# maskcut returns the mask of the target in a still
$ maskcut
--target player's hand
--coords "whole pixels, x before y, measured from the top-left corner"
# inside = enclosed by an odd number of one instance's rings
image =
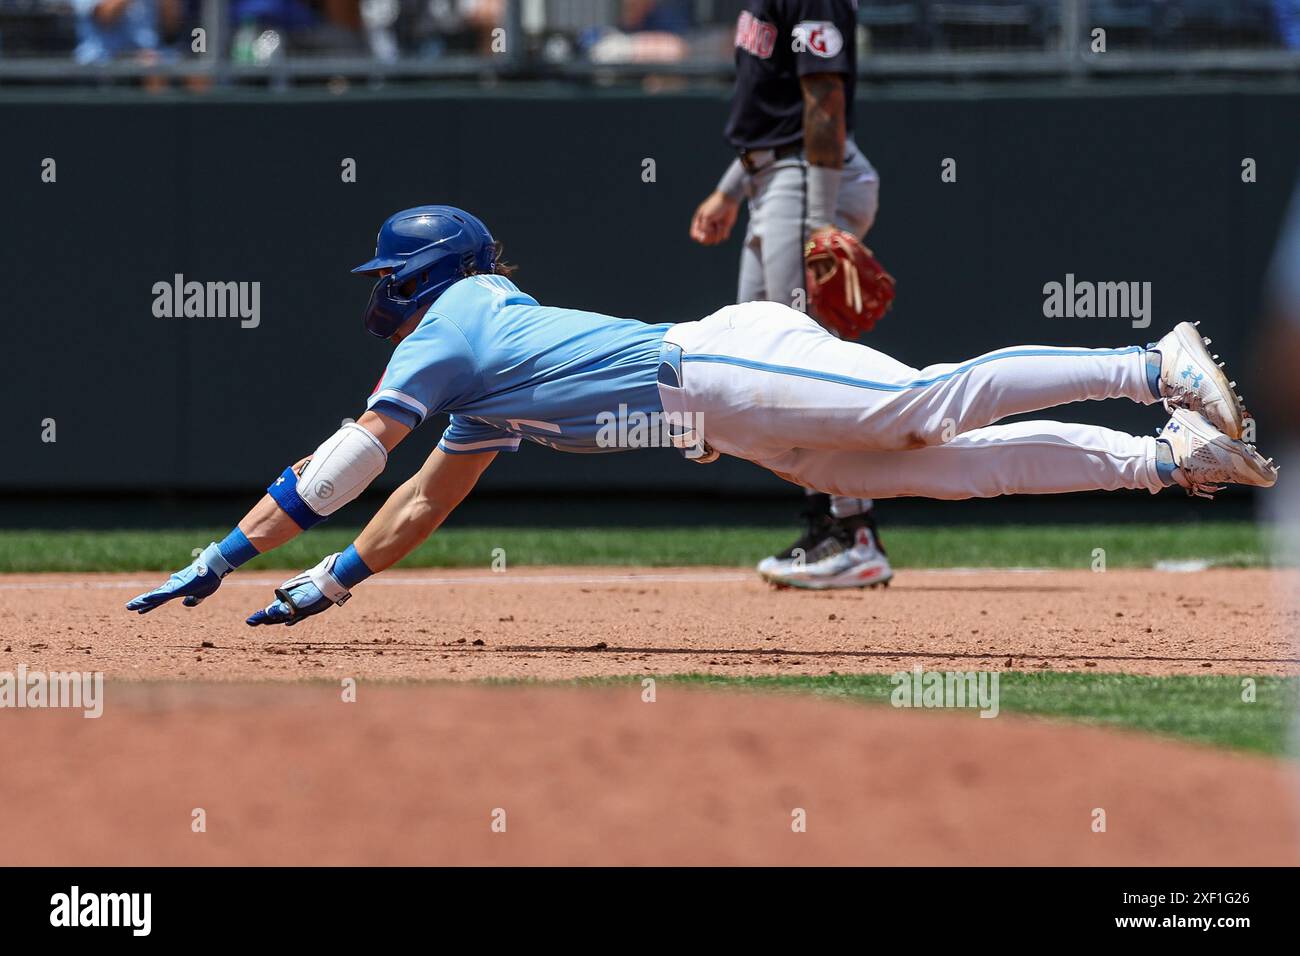
[[[316,566],[286,581],[275,590],[276,600],[263,609],[256,611],[245,620],[249,626],[284,624],[292,626],[309,617],[323,612],[333,606],[345,603],[351,596],[350,591],[337,581],[331,573],[334,563],[339,557],[337,553],[327,557]]]
[[[161,586],[138,596],[127,603],[126,608],[144,614],[176,598],[183,598],[182,604],[187,607],[195,607],[218,589],[222,578],[233,569],[221,555],[216,544],[212,543],[187,567],[175,573]]]
[[[277,599],[263,609],[256,611],[245,620],[249,626],[284,624],[291,626],[310,616],[321,613],[333,605],[315,585],[299,576],[288,581],[275,591]]]
[[[739,202],[719,191],[714,191],[700,205],[695,212],[691,222],[690,237],[695,241],[703,245],[716,245],[728,239],[738,217]]]

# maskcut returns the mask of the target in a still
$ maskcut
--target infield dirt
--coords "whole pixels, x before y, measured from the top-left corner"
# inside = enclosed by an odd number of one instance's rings
[[[1238,569],[1169,574],[1149,570],[1016,572],[904,571],[889,589],[825,593],[772,590],[747,571],[732,569],[593,569],[396,572],[365,582],[347,605],[293,627],[247,628],[243,618],[269,601],[282,576],[235,575],[197,610],[171,604],[142,617],[123,610],[126,599],[161,582],[162,575],[11,575],[0,578],[0,669],[23,662],[33,669],[100,670],[112,679],[269,680],[331,677],[468,679],[490,677],[558,678],[694,671],[733,674],[888,672],[913,668],[1084,670],[1145,674],[1300,674],[1291,635],[1300,630],[1300,576],[1295,572]]]
[[[158,582],[140,575],[31,575],[0,578],[0,669],[105,671],[108,681],[101,720],[66,711],[7,710],[0,714],[0,843],[10,864],[1168,864],[1300,864],[1296,812],[1300,781],[1293,763],[1145,736],[1003,714],[994,721],[777,694],[701,691],[661,681],[654,703],[644,702],[639,681],[606,688],[373,683],[385,679],[543,678],[689,672],[768,674],[953,669],[1083,669],[1151,674],[1300,673],[1288,636],[1299,623],[1281,600],[1299,583],[1292,572],[908,572],[889,590],[827,594],[770,591],[744,570],[552,569],[487,572],[400,572],[368,582],[347,605],[295,628],[249,629],[242,617],[268,600],[279,576],[237,575],[198,610],[169,606],[142,618],[123,611],[125,600]],[[359,679],[356,703],[341,700],[342,677]],[[205,831],[192,829],[196,809],[204,811]],[[1095,831],[1096,810],[1105,811],[1106,832]]]
[[[111,690],[111,707],[99,721],[66,712],[9,712],[0,746],[0,845],[12,864],[1051,864],[1293,864],[1300,861],[1295,842],[1295,771],[1282,762],[1121,733],[1020,718],[907,712],[785,695],[703,692],[662,684],[655,703],[643,703],[638,684],[619,689],[530,688],[460,685],[360,687],[356,703],[341,703],[338,685],[132,685]],[[1106,811],[1106,832],[1093,831],[1096,808]],[[205,832],[193,831],[194,810],[203,810]],[[800,810],[806,830],[794,831]]]

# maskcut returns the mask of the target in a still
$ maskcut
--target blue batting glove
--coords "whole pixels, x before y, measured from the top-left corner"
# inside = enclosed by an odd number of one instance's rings
[[[144,614],[178,597],[183,598],[182,604],[187,607],[195,607],[217,590],[223,577],[233,569],[214,542],[207,547],[191,565],[173,574],[162,586],[138,596],[127,603],[126,608]]]
[[[340,554],[334,554],[325,558],[316,566],[288,580],[275,590],[277,600],[250,615],[245,622],[250,626],[284,624],[292,626],[306,618],[323,612],[333,606],[345,603],[351,596],[350,591],[335,578],[331,571]]]

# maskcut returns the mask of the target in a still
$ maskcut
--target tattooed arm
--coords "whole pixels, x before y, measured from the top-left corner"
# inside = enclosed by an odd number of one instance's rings
[[[843,79],[838,73],[816,73],[800,77],[804,104],[804,144],[805,156],[811,165],[833,169],[841,169],[845,154],[846,136],[845,95]]]
[[[803,144],[805,157],[808,163],[807,192],[808,225],[812,230],[833,223],[846,145],[846,116],[844,81],[841,75],[834,73],[813,73],[800,77],[804,104]]]

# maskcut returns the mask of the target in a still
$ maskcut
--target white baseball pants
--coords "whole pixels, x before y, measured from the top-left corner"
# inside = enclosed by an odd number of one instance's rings
[[[1149,405],[1156,401],[1147,383],[1145,348],[1096,349],[1031,346],[1002,349],[965,362],[914,369],[864,345],[838,340],[803,313],[774,302],[752,302],[724,308],[702,320],[674,325],[664,341],[681,348],[681,386],[659,385],[665,411],[691,414],[709,445],[720,452],[751,460],[793,482],[833,494],[867,498],[917,496],[945,499],[1125,488],[1160,490],[1164,485],[1156,470],[1156,438],[1133,436],[1097,426],[1041,421],[994,425],[1005,417],[1078,401],[1123,398]]]

